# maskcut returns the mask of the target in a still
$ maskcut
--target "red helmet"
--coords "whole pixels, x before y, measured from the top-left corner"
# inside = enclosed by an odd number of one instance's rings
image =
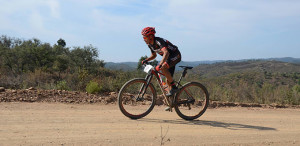
[[[154,27],[147,27],[143,29],[141,33],[143,36],[147,36],[153,34],[154,36],[156,32]]]

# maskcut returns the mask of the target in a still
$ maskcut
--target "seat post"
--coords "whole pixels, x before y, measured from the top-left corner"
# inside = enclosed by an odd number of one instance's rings
[[[194,67],[188,66],[178,66],[184,69],[184,71],[183,71],[179,80],[177,84],[177,88],[178,87],[183,77],[185,77],[186,74],[188,69],[192,69]]]
[[[184,68],[184,71],[183,71],[179,80],[177,84],[177,88],[178,87],[183,77],[185,77],[185,76],[187,72],[187,68]]]

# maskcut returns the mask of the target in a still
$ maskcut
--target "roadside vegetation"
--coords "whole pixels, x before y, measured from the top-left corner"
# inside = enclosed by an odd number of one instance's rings
[[[0,87],[4,87],[8,89],[26,89],[30,87],[41,89],[51,89],[75,91],[79,91],[97,94],[101,94],[107,92],[118,92],[124,83],[130,79],[145,76],[141,69],[140,63],[138,69],[133,71],[111,70],[105,68],[105,62],[99,59],[99,53],[97,48],[91,45],[80,47],[66,47],[66,43],[63,39],[59,39],[56,44],[52,46],[48,43],[44,43],[37,39],[24,40],[2,36],[0,38]],[[227,62],[211,64],[201,64],[188,73],[183,82],[194,81],[198,81],[204,84],[208,88],[211,100],[221,101],[269,104],[273,103],[299,105],[300,103],[300,64],[286,63],[275,61],[249,60],[242,62]],[[175,74],[175,79],[179,79],[180,71]],[[147,56],[142,56],[140,61]]]

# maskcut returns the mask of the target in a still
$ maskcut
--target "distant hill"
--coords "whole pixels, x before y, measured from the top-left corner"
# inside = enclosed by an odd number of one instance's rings
[[[276,72],[281,73],[300,73],[300,64],[293,63],[283,62],[272,60],[247,60],[249,61],[244,61],[240,62],[236,61],[230,61],[218,63],[210,64],[206,64],[200,65],[194,68],[193,71],[195,73],[200,74],[207,77],[220,76],[229,74],[233,73],[252,72],[264,72],[268,73],[272,72],[272,73]]]
[[[105,68],[111,69],[114,70],[119,70],[128,71],[135,70],[137,67],[137,62],[126,62],[118,63],[110,62],[106,62],[105,64]]]
[[[286,58],[270,58],[265,60],[274,60],[283,62],[294,63],[300,63],[300,58],[284,57]]]
[[[221,62],[226,62],[223,60],[218,60],[214,61],[182,61],[178,63],[178,66],[193,66],[193,67],[197,66],[201,64],[211,64]]]
[[[123,62],[119,63],[109,62],[105,62],[105,68],[111,69],[114,70],[121,70],[126,71],[135,70],[137,67],[138,62]],[[194,67],[199,65],[200,64],[210,64],[218,62],[224,62],[222,61],[182,61],[177,65],[179,66],[183,65],[184,66],[192,66]],[[178,68],[175,70],[180,70],[180,68]]]
[[[118,63],[110,62],[105,62],[105,68],[111,69],[114,70],[121,70],[126,71],[135,70],[137,67],[138,62],[122,62]],[[200,64],[212,64],[218,62],[224,62],[224,60],[220,60],[216,61],[182,61],[177,65],[180,66],[192,66],[194,67],[199,65]],[[180,70],[180,68],[176,68],[176,70]]]
[[[227,62],[243,62],[259,60],[262,61],[278,61],[287,63],[291,63],[300,64],[300,58],[284,57],[286,58],[277,58],[259,59],[252,59],[234,60],[221,60],[203,61],[181,61],[178,65],[178,66],[182,65],[191,66],[195,67],[199,65],[206,65],[218,63]],[[135,70],[137,67],[138,62],[122,62],[118,63],[110,62],[106,62],[105,68],[106,68],[114,70],[121,70],[126,71]],[[176,70],[180,70],[181,69],[177,67]]]

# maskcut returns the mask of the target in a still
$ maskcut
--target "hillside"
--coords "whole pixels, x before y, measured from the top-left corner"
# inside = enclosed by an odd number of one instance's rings
[[[300,102],[300,64],[296,64],[276,61],[257,60],[238,62],[231,61],[211,64],[203,64],[196,67],[189,71],[185,81],[196,81],[203,83],[207,87],[211,100],[221,101],[238,102],[261,103],[265,103],[272,104],[270,103],[291,104],[298,105]],[[179,77],[178,73],[175,78]]]
[[[300,64],[287,63],[285,62],[274,61],[254,60],[254,61],[234,62],[226,62],[211,64],[203,64],[196,67],[192,70],[196,73],[202,75],[206,77],[221,76],[234,73],[251,72],[276,73],[274,72],[281,73],[300,73]]]
[[[89,46],[71,48],[65,47],[64,43],[59,43],[52,46],[48,43],[42,43],[39,39],[28,40],[24,40],[9,38],[4,36],[0,38],[0,87],[13,90],[24,89],[31,87],[40,90],[57,90],[76,91],[100,94],[111,92],[119,92],[124,83],[133,78],[141,78],[145,77],[145,72],[135,70],[138,62],[106,63],[98,58],[97,47]],[[176,66],[183,65],[195,66],[195,68],[188,72],[187,76],[182,80],[182,84],[191,81],[202,82],[207,88],[210,95],[210,99],[214,101],[259,103],[266,104],[275,103],[300,105],[300,63],[300,59],[294,58],[270,58],[272,59],[250,60],[224,61],[197,61],[189,62],[183,61]],[[175,75],[174,79],[178,79],[181,73],[179,70]],[[158,89],[160,88],[157,83],[153,85]],[[57,42],[64,42],[62,40]]]
[[[283,58],[271,58],[266,60],[274,60],[283,62],[294,63],[300,63],[300,59],[299,58],[285,57]]]
[[[118,63],[110,62],[106,62],[105,64],[105,68],[111,69],[114,70],[119,70],[128,71],[135,70],[137,66],[137,62],[126,62]]]
[[[300,64],[300,58],[297,58],[285,57],[283,58],[275,58],[257,59],[251,59],[233,60],[220,60],[202,61],[182,61],[176,66],[181,66],[182,65],[187,66],[191,66],[195,67],[199,65],[201,65],[199,66],[205,65],[209,66],[210,64],[223,63],[237,63],[242,62],[261,61],[263,62],[272,61],[270,62],[275,61],[289,63]],[[116,70],[131,71],[136,69],[137,67],[138,62],[122,62],[118,63],[110,62],[106,62],[105,64],[105,68]],[[176,70],[179,70],[182,69],[177,67]]]

